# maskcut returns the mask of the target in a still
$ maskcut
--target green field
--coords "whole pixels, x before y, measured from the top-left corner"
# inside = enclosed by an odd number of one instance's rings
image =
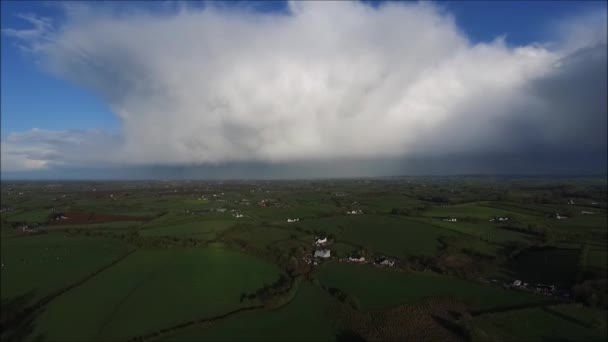
[[[241,307],[240,293],[252,291],[278,278],[279,271],[275,266],[259,259],[223,249],[210,248],[206,249],[163,250],[140,250],[107,271],[102,273],[87,283],[54,301],[40,317],[35,333],[51,340],[109,340],[124,339],[191,320],[216,316]],[[75,316],[68,313],[80,312]]]
[[[511,279],[515,278],[520,279],[526,282],[534,283],[557,284],[561,286],[571,286],[575,281],[578,270],[579,257],[581,252],[579,249],[551,248],[545,248],[541,249],[524,251],[510,261],[507,267]]]
[[[602,270],[606,271],[608,268],[608,253],[606,250],[594,249],[590,249],[586,257],[586,266],[588,266]]]
[[[475,328],[474,340],[487,341],[605,341],[606,335],[606,323],[607,317],[605,311],[596,310],[574,305],[559,305],[546,307],[516,310],[503,313],[483,315],[475,318],[472,323]]]
[[[1,182],[1,309],[1,341],[198,341],[259,341],[460,340],[491,341],[606,340],[608,231],[606,216],[607,194],[606,179],[586,178],[565,179],[513,177],[390,177],[377,179],[174,181]],[[43,226],[33,232],[16,229],[22,222],[45,222],[53,210],[73,213],[73,224]],[[370,264],[384,255],[398,260],[393,267],[382,268]],[[368,264],[351,264],[342,259],[355,253],[366,257]],[[314,258],[315,249],[329,248],[331,258]],[[328,236],[331,242],[315,247],[314,238]],[[515,279],[530,284],[526,289],[516,288]],[[511,218],[508,222],[490,222],[496,216]],[[363,210],[362,215],[346,215],[352,209]],[[559,221],[554,214],[558,212],[569,217]],[[459,218],[457,222],[442,221],[447,217]],[[299,218],[299,222],[287,223],[287,218]]]
[[[495,217],[508,217],[517,219],[523,221],[534,221],[538,219],[537,215],[532,215],[512,210],[507,210],[500,208],[485,206],[483,202],[478,205],[474,204],[465,204],[442,206],[434,206],[423,214],[426,216],[439,217],[450,217],[461,218],[468,217],[480,220],[486,220],[486,221]]]
[[[3,239],[1,243],[2,272],[1,277],[2,301],[24,295],[31,295],[31,302],[53,293],[80,280],[86,276],[107,265],[130,250],[130,247],[119,241],[110,239],[67,236],[59,233],[9,239]]]
[[[321,283],[328,287],[337,288],[355,297],[364,309],[379,309],[406,303],[415,302],[427,297],[452,297],[465,303],[475,310],[484,310],[531,303],[542,303],[545,298],[521,292],[504,290],[500,288],[469,282],[455,278],[422,273],[405,273],[365,266],[339,263],[327,263],[320,268],[317,275]]]
[[[293,231],[274,226],[259,226],[248,224],[236,226],[225,233],[222,237],[223,240],[230,241],[237,241],[245,245],[259,250],[263,250],[270,246],[283,241],[291,240],[293,234],[296,238],[301,235],[296,231]]]
[[[446,230],[438,229],[430,225],[400,218],[388,216],[383,216],[361,215],[354,219],[350,220],[349,224],[345,226],[344,232],[341,237],[343,240],[355,245],[360,245],[375,252],[389,255],[398,258],[403,258],[407,256],[435,255],[440,245],[438,239],[443,236],[447,237],[455,234]]]
[[[144,236],[166,236],[187,237],[191,237],[209,240],[215,239],[218,233],[220,233],[228,229],[236,224],[236,219],[232,219],[228,217],[223,219],[210,219],[202,220],[199,218],[190,218],[189,220],[160,224],[156,223],[155,225],[148,226],[140,232]]]
[[[105,230],[109,231],[128,230],[137,229],[141,226],[141,222],[133,221],[112,221],[112,222],[80,224],[52,226],[49,227],[50,230],[78,229],[95,230]]]
[[[299,288],[297,296],[289,304],[274,311],[252,312],[243,313],[225,320],[217,322],[206,328],[192,327],[177,333],[166,336],[160,340],[169,341],[293,341],[318,341],[333,340],[338,330],[328,316],[328,306],[335,300],[318,287],[303,282]]]
[[[5,213],[4,212],[2,218],[9,222],[14,222],[37,223],[43,223],[48,220],[48,216],[50,212],[48,209],[36,209],[32,210],[16,210],[12,212]]]
[[[447,222],[435,219],[431,221],[433,225],[464,234],[470,235],[471,237],[495,243],[503,244],[507,242],[512,242],[529,243],[532,238],[531,236],[517,232],[509,230],[497,228],[495,225],[489,222],[478,223],[460,222]]]

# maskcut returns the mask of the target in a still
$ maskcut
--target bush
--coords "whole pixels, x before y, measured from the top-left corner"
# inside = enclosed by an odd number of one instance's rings
[[[573,288],[573,293],[575,300],[586,304],[593,307],[598,307],[604,309],[608,309],[608,299],[607,295],[608,287],[608,283],[607,279],[602,279],[600,280],[587,280],[580,284],[575,285]]]

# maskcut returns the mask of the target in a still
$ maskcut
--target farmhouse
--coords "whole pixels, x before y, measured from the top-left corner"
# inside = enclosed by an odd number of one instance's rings
[[[38,229],[44,227],[36,223],[32,223],[34,224],[28,224],[17,227],[17,230],[24,233],[35,233],[39,231]]]
[[[557,217],[555,218],[559,220],[563,219],[567,219],[568,218],[567,216],[563,216],[558,213],[556,213],[555,217]]]
[[[327,237],[323,237],[325,238],[318,238],[315,240],[315,244],[318,245],[322,245],[326,243],[327,243]]]
[[[361,256],[358,257],[354,256],[349,256],[348,259],[349,262],[362,263],[366,261],[365,257]]]
[[[375,264],[382,266],[385,266],[392,267],[395,265],[395,261],[390,259],[386,257],[380,257],[375,260]]]
[[[299,218],[296,218],[292,219],[288,218],[287,221],[288,223],[292,223],[300,221],[299,220]]]
[[[324,250],[315,250],[314,255],[314,257],[325,258],[329,258],[331,255],[331,251],[327,249],[322,249]]]
[[[363,213],[362,210],[358,209],[360,210],[357,210],[347,211],[347,214],[354,215],[358,215]]]
[[[581,211],[581,214],[586,215],[593,215],[594,213],[595,212],[587,211]]]
[[[444,219],[443,220],[443,221],[450,222],[457,222],[457,219],[455,218],[446,218]]]
[[[236,218],[242,218],[243,216],[243,214],[237,213],[233,216]]]

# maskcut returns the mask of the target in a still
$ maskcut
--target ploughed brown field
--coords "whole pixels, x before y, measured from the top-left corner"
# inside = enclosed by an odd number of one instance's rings
[[[73,211],[67,211],[64,215],[68,219],[60,220],[54,220],[49,223],[52,225],[66,225],[87,224],[104,223],[122,221],[146,221],[151,218],[146,217],[142,217],[122,215],[117,215],[98,213],[91,212]]]

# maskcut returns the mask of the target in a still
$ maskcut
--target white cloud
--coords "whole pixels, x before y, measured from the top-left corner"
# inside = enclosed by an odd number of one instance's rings
[[[413,154],[477,150],[486,141],[499,149],[506,141],[500,139],[495,123],[513,115],[508,109],[514,103],[532,105],[537,102],[528,92],[531,83],[554,72],[553,64],[572,51],[547,48],[539,45],[509,47],[499,38],[492,42],[474,44],[460,31],[449,14],[428,3],[386,3],[376,9],[356,2],[311,2],[291,2],[289,15],[255,13],[248,10],[228,10],[211,7],[204,10],[183,7],[171,14],[155,14],[139,11],[119,15],[106,11],[92,11],[81,5],[68,8],[66,21],[51,34],[46,21],[32,22],[43,35],[14,30],[4,32],[27,41],[45,62],[50,72],[91,90],[107,101],[121,119],[123,135],[111,148],[111,156],[102,158],[99,153],[87,153],[85,147],[73,144],[71,163],[188,164],[242,161],[262,161],[281,162],[341,158],[399,157]],[[12,135],[3,142],[3,162],[6,149],[16,168],[47,167],[51,159],[44,153],[37,159],[32,159],[32,153],[20,150],[27,139]],[[62,154],[56,145],[42,144],[27,147]],[[587,36],[585,29],[568,29],[578,35]]]
[[[568,52],[572,52],[578,49],[590,46],[601,44],[605,45],[607,43],[608,15],[605,11],[589,11],[580,15],[565,20],[559,21],[554,23],[554,31],[558,36],[558,47],[563,51]]]
[[[71,130],[59,131],[43,130],[35,128],[29,131],[12,133],[2,139],[1,150],[0,154],[2,170],[9,172],[13,171],[46,169],[54,167],[114,165],[122,159],[119,148],[121,143],[121,138],[98,130]]]

